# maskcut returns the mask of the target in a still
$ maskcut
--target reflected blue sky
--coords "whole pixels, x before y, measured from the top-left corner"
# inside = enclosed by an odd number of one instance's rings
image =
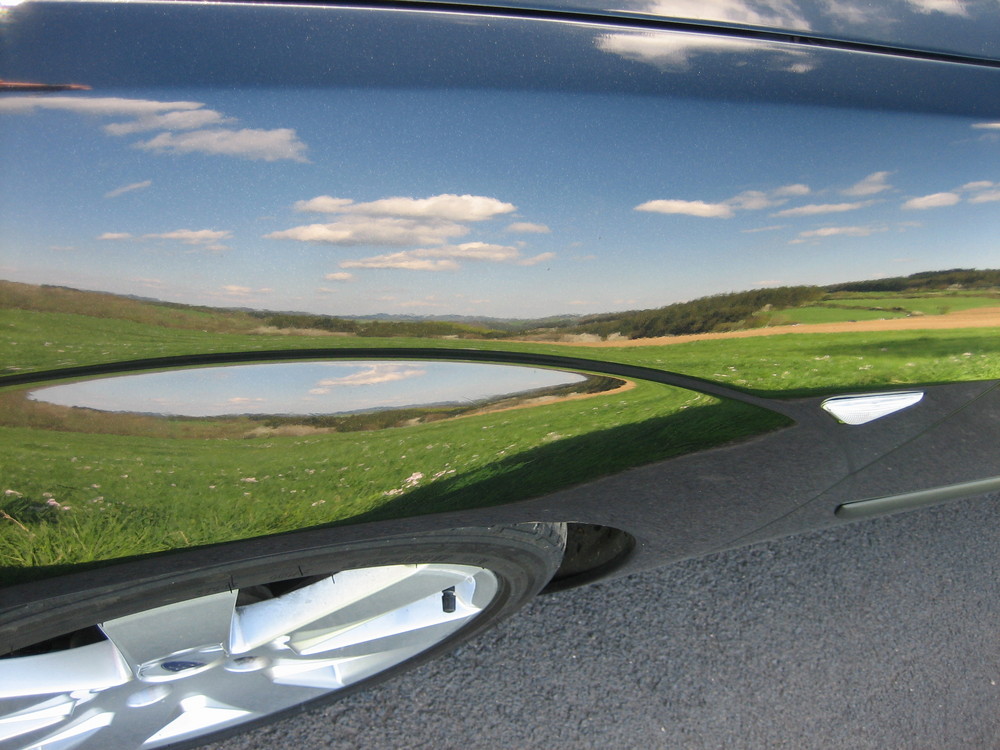
[[[421,362],[369,362],[270,364],[205,368],[115,377],[44,388],[33,391],[29,398],[54,404],[103,410],[199,417],[241,414],[321,415],[408,406],[467,403],[540,388],[583,382],[585,377],[575,373],[524,367],[463,363]]]
[[[38,72],[68,83],[75,63],[92,92],[38,96],[0,95],[0,278],[129,294],[185,303],[345,315],[397,314],[526,317],[655,307],[696,297],[763,286],[832,283],[955,267],[996,267],[1000,204],[1000,119],[781,103],[794,95],[823,98],[847,54],[663,32],[579,28],[569,24],[522,24],[564,46],[536,46],[526,71],[508,70],[493,27],[467,21],[442,24],[431,44],[445,56],[456,54],[449,33],[469,44],[493,40],[481,77],[485,88],[469,91],[461,68],[436,70],[433,50],[419,49],[405,66],[383,37],[367,42],[382,55],[354,56],[353,63],[375,66],[350,87],[351,72],[337,60],[305,59],[306,76],[340,76],[329,86],[267,87],[263,84],[299,75],[278,32],[260,51],[284,66],[261,71],[261,85],[101,87],[102,75],[200,77],[218,60],[219,76],[253,77],[238,35],[151,42],[144,58],[127,43],[112,56],[63,51],[38,56]],[[865,93],[875,102],[885,90],[950,91],[937,76],[955,66],[917,61],[880,60],[859,53],[848,60],[847,79],[877,64]],[[579,78],[613,93],[496,88],[492,80],[573,84],[566,67],[538,60],[579,54]],[[628,81],[700,92],[702,87],[729,92],[729,100],[631,94]],[[317,39],[340,39],[354,26],[315,24]],[[364,87],[392,69],[402,71],[393,88]],[[380,20],[397,36],[410,30],[400,13]],[[23,67],[30,34],[9,48]],[[176,8],[160,10],[166,29],[180,23]],[[139,11],[114,8],[114,12],[141,28]],[[905,87],[883,76],[906,65]],[[235,48],[211,48],[211,38],[234,39]],[[953,90],[955,101],[977,101],[977,94]],[[544,39],[511,35],[514,46]],[[67,24],[67,45],[80,44]],[[406,88],[423,77],[427,87]]]

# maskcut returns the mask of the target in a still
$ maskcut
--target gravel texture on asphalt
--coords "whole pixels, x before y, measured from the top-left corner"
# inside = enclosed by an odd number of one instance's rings
[[[720,553],[591,587],[539,598],[515,617],[453,653],[381,685],[328,706],[213,745],[216,750],[323,750],[423,748],[470,750],[505,748],[810,748],[891,749],[1000,748],[1000,499],[993,497],[966,501]]]

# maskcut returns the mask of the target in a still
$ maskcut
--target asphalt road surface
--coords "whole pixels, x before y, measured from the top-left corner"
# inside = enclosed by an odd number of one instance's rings
[[[505,748],[878,748],[1000,748],[1000,498],[968,501],[722,553],[604,584],[540,598],[514,617],[451,655],[327,707],[218,743],[215,750],[323,750],[424,748],[470,750]]]

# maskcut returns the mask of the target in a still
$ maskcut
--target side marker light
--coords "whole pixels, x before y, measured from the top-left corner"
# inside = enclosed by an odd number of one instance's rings
[[[887,393],[841,396],[829,398],[822,403],[822,408],[844,424],[859,425],[867,423],[909,407],[919,402],[923,397],[923,392],[892,392]]]

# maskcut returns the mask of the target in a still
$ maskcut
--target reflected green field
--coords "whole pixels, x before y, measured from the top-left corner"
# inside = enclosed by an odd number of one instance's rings
[[[244,538],[337,522],[380,519],[509,502],[538,495],[633,466],[738,439],[786,424],[785,419],[767,411],[653,383],[640,383],[630,391],[398,428],[354,432],[248,438],[170,438],[94,434],[13,427],[0,428],[3,485],[0,566],[8,583],[28,573],[25,568],[60,566]]]
[[[888,296],[875,293],[846,296],[832,295],[836,297],[824,301],[823,305],[864,308],[882,308],[886,310],[901,309],[908,312],[926,315],[942,315],[947,313],[979,308],[1000,306],[1000,296],[980,296],[964,294],[924,294],[911,296],[903,294]]]
[[[191,354],[267,351],[314,348],[436,348],[526,352],[605,360],[650,367],[701,377],[767,395],[798,395],[859,387],[979,380],[1000,377],[1000,329],[986,328],[808,334],[779,333],[761,338],[706,340],[666,346],[594,347],[534,342],[412,338],[363,338],[326,336],[224,333],[160,327],[129,321],[94,318],[76,314],[0,309],[0,351],[4,352],[2,374],[8,375],[123,360]]]
[[[926,294],[910,296],[902,294],[887,296],[874,293],[840,294],[829,295],[822,302],[772,313],[772,324],[800,323],[804,324],[871,320],[930,315],[934,316],[974,309],[1000,306],[1000,297],[950,294]]]
[[[855,321],[862,320],[877,320],[907,317],[907,313],[902,311],[884,310],[874,310],[833,306],[808,306],[799,308],[781,311],[772,315],[771,323],[781,325],[795,323],[806,324]]]

